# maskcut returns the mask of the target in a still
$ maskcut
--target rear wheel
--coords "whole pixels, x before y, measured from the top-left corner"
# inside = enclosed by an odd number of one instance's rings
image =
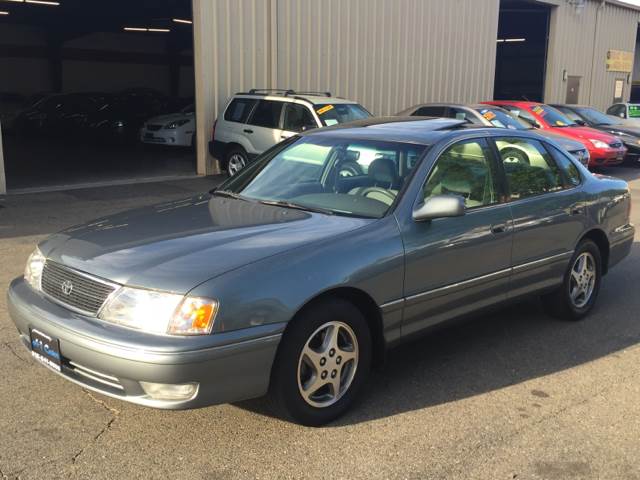
[[[279,415],[304,425],[317,426],[325,424],[340,416],[351,406],[368,375],[371,362],[371,335],[367,324],[361,312],[351,303],[337,299],[319,303],[302,312],[289,327],[283,336],[274,367],[270,391],[272,401]]]
[[[241,170],[245,167],[248,162],[248,157],[246,151],[241,147],[232,147],[227,153],[225,162],[227,171],[230,176],[234,176]]]
[[[587,239],[582,241],[578,246],[567,269],[562,286],[556,291],[543,297],[543,303],[547,311],[553,316],[570,320],[579,320],[588,314],[595,304],[599,291],[602,273],[601,254],[597,245],[592,241]]]

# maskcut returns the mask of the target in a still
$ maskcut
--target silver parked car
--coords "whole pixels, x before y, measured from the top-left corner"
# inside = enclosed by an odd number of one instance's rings
[[[399,116],[424,116],[450,118],[455,118],[476,125],[517,130],[534,130],[535,128],[516,115],[498,106],[482,104],[472,105],[449,103],[427,103],[411,107],[397,114]],[[554,141],[580,161],[585,166],[589,166],[590,154],[584,144],[548,130],[538,130],[537,133]],[[521,154],[526,156],[527,152],[521,149]],[[517,154],[518,147],[512,151]]]
[[[550,140],[528,131],[464,127],[460,120],[417,120],[413,118],[368,120],[298,135],[270,149],[253,164],[209,194],[106,217],[62,231],[41,242],[27,262],[24,276],[12,281],[8,293],[8,307],[24,344],[38,361],[69,380],[100,393],[147,406],[178,409],[235,401],[269,394],[281,415],[307,425],[322,425],[346,411],[358,395],[373,364],[381,363],[385,350],[450,319],[528,295],[541,295],[549,312],[574,321],[586,315],[595,304],[603,276],[630,252],[635,230],[630,223],[630,192],[625,181],[590,174],[582,165]],[[525,147],[530,153],[527,161],[500,154],[509,146]]]

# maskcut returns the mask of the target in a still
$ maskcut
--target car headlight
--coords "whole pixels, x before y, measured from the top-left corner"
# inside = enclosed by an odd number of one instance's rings
[[[28,259],[25,267],[24,276],[25,281],[31,285],[36,290],[41,290],[41,283],[42,273],[46,259],[37,247],[31,254]]]
[[[214,300],[196,297],[191,297],[170,293],[126,287],[122,287],[107,302],[98,315],[101,320],[155,334],[184,335],[203,335],[211,332],[218,308],[218,302]]]
[[[164,129],[175,129],[183,125],[187,124],[190,120],[186,119],[181,119],[183,120],[174,121],[164,126]]]
[[[589,140],[596,148],[605,149],[609,148],[609,145],[606,143],[602,141],[594,139],[589,139]]]

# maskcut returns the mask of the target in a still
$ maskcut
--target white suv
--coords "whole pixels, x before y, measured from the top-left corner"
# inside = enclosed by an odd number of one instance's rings
[[[209,145],[210,153],[221,161],[222,167],[232,176],[258,155],[281,141],[303,131],[367,118],[372,116],[365,108],[355,102],[331,96],[330,92],[296,92],[292,90],[253,89],[246,93],[235,94],[228,103],[222,116],[215,121],[212,138]]]

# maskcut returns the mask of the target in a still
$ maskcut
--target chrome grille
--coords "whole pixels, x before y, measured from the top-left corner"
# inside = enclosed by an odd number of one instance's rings
[[[623,144],[622,143],[621,141],[615,141],[609,144],[609,146],[613,148],[621,148]]]
[[[152,124],[147,124],[146,127],[147,130],[152,131],[157,131],[161,129],[162,127],[162,125]]]
[[[96,315],[108,296],[115,290],[117,286],[68,268],[50,261],[46,261],[42,275],[42,291],[62,304],[80,312],[92,315]]]

